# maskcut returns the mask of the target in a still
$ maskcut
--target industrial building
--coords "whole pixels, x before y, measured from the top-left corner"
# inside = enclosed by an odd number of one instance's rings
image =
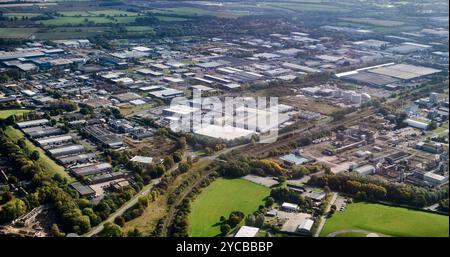
[[[91,126],[88,126],[83,129],[88,135],[91,139],[100,144],[103,146],[113,148],[119,148],[123,146],[123,141],[115,134],[106,129],[99,125],[95,125]]]
[[[73,155],[62,157],[56,158],[64,165],[70,165],[79,163],[79,164],[88,162],[95,159],[96,157],[97,156],[93,153],[87,153],[85,154]]]
[[[429,124],[424,122],[410,119],[406,119],[404,122],[408,124],[408,126],[412,126],[411,127],[423,130],[427,130],[429,128]]]
[[[208,125],[206,126],[195,131],[194,130],[194,134],[220,139],[227,140],[232,140],[242,138],[251,138],[254,134],[255,136],[255,132],[250,130],[240,128],[227,125],[223,126],[213,125]]]
[[[314,220],[308,218],[306,219],[305,219],[301,225],[297,228],[297,232],[300,234],[305,235],[311,235],[311,230],[314,224]]]
[[[49,137],[38,139],[35,141],[41,146],[56,145],[64,143],[70,142],[73,140],[72,136],[68,135],[63,135],[61,136]]]
[[[56,157],[58,157],[68,155],[77,154],[82,153],[86,151],[85,147],[82,145],[69,145],[67,146],[66,146],[55,148],[48,150],[51,156]]]
[[[281,210],[288,212],[297,212],[299,210],[299,206],[296,204],[284,202],[281,207]]]
[[[93,197],[95,196],[95,192],[90,186],[84,185],[80,182],[75,182],[69,185],[78,192],[78,194],[82,197]]]
[[[111,164],[107,163],[98,163],[94,164],[90,164],[77,166],[72,168],[71,171],[74,175],[79,176],[87,176],[104,173],[113,171],[112,170],[112,168]]]
[[[62,130],[58,128],[48,127],[33,127],[31,128],[23,129],[24,133],[25,133],[32,138],[39,138],[53,136],[59,135],[64,133],[63,132]]]
[[[93,176],[88,178],[87,181],[90,184],[95,184],[102,183],[113,180],[121,178],[123,178],[125,174],[122,172],[111,172],[113,173],[109,173]]]
[[[39,126],[46,125],[50,123],[48,119],[37,119],[39,120],[34,120],[21,122],[17,123],[17,126],[22,129],[26,128]]]

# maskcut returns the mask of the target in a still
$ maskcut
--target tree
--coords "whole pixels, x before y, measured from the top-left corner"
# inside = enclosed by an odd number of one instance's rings
[[[275,202],[275,200],[271,197],[267,197],[265,202],[265,206],[266,208],[270,208]]]
[[[232,227],[234,227],[236,226],[244,219],[245,215],[245,214],[239,211],[233,211],[230,215],[228,220],[228,224]]]
[[[255,226],[256,219],[254,215],[250,214],[249,214],[246,219],[245,224],[248,226]]]
[[[25,202],[19,199],[14,199],[10,201],[0,210],[0,223],[11,221],[18,218],[26,213],[27,209]]]
[[[125,220],[123,216],[119,216],[114,219],[114,223],[121,227],[123,227],[125,224]]]
[[[25,149],[26,147],[26,142],[24,138],[22,138],[18,140],[17,143],[17,144],[21,149]]]
[[[53,224],[51,227],[51,229],[50,234],[54,237],[64,237],[65,235],[65,234],[61,232],[57,224]]]
[[[265,219],[264,214],[261,213],[256,216],[256,217],[254,226],[260,228],[264,225],[264,223]]]
[[[163,165],[164,165],[166,169],[168,169],[174,166],[175,163],[172,157],[170,156],[166,156],[164,159]]]
[[[437,123],[434,121],[432,121],[429,125],[429,129],[432,130],[436,129],[437,127]]]
[[[127,232],[127,236],[130,237],[142,237],[144,236],[142,232],[138,229],[136,228],[133,230],[131,230]]]
[[[121,237],[123,236],[123,232],[121,227],[117,225],[110,222],[106,222],[103,229],[98,235],[101,237]]]
[[[228,234],[231,230],[232,229],[230,225],[226,224],[222,224],[220,228],[220,230],[222,234],[223,236],[224,234],[224,236]]]
[[[40,155],[39,151],[35,150],[34,150],[31,155],[30,158],[35,161],[39,160],[40,156]]]

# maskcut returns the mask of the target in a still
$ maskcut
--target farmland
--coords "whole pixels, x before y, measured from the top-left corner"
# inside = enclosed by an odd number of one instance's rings
[[[246,180],[240,179],[235,179],[231,180],[225,179],[218,179],[202,191],[202,193],[196,198],[192,204],[192,210],[190,218],[190,222],[191,236],[197,237],[208,236],[215,236],[220,234],[220,225],[218,225],[221,215],[226,217],[233,211],[240,211],[247,215],[257,210],[259,205],[263,203],[263,199],[269,195],[270,189]]]
[[[447,237],[449,234],[449,227],[448,216],[414,210],[398,207],[388,206],[379,204],[367,203],[362,202],[351,204],[342,212],[338,212],[332,217],[328,219],[321,233],[321,236],[326,236],[334,232],[343,231],[362,230],[391,236],[408,237],[416,236],[435,237]],[[350,236],[362,236],[364,233],[354,232],[346,232]]]

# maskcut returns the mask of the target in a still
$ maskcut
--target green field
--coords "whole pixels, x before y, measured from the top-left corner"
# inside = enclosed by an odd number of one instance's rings
[[[0,38],[27,38],[29,37],[39,29],[37,28],[0,28]]]
[[[29,112],[29,110],[23,109],[11,109],[9,110],[0,110],[0,119],[4,119],[7,118],[12,115],[22,115],[24,113]]]
[[[4,13],[3,16],[9,18],[26,19],[27,19],[39,16],[41,14],[37,13]]]
[[[201,193],[192,203],[190,219],[190,235],[194,237],[210,237],[220,235],[220,225],[218,225],[221,216],[227,217],[233,211],[240,211],[246,214],[252,213],[258,209],[259,205],[263,204],[263,199],[270,195],[270,189],[260,185],[241,179],[231,179],[233,180],[219,178],[201,192]]]
[[[449,122],[444,123],[441,127],[439,127],[432,131],[433,132],[439,134],[441,136],[448,136],[449,132]]]
[[[35,150],[39,151],[40,155],[38,162],[44,171],[51,175],[59,174],[63,177],[67,178],[70,183],[75,179],[69,175],[65,170],[65,168],[59,165],[54,161],[46,155],[46,154],[40,147],[36,147],[33,143],[26,139],[26,144],[29,151],[31,152]],[[5,134],[10,138],[15,141],[16,141],[22,138],[25,138],[24,134],[20,131],[10,126],[5,129]]]
[[[337,6],[329,4],[312,3],[290,2],[263,2],[258,6],[263,7],[273,7],[283,9],[285,9],[297,12],[305,12],[309,11],[324,12],[347,12],[348,10],[344,8]]]
[[[149,11],[149,12],[159,14],[165,14],[169,15],[171,14],[175,15],[194,16],[213,16],[227,18],[236,18],[242,16],[242,14],[240,13],[230,11],[222,10],[218,11],[205,9],[201,8],[191,7],[173,7],[169,8],[160,8]]]
[[[92,23],[97,24],[107,24],[111,23],[116,24],[124,24],[133,22],[137,18],[132,16],[122,17],[113,17],[107,18],[109,17],[91,16],[82,17],[72,16],[64,16],[48,20],[39,21],[40,24],[47,25],[59,26],[68,25],[76,25]]]
[[[387,20],[368,18],[343,18],[341,19],[349,22],[365,24],[376,26],[391,27],[401,26],[404,25],[404,22],[392,20]]]
[[[355,232],[347,232],[340,234],[336,235],[336,237],[366,237],[367,235],[367,233]]]
[[[342,212],[337,212],[334,216],[327,220],[325,225],[320,235],[325,236],[333,232],[350,229],[357,229],[369,231],[386,235],[404,237],[448,237],[449,233],[449,217],[447,216],[420,211],[405,208],[382,205],[381,204],[365,203],[352,203]]]

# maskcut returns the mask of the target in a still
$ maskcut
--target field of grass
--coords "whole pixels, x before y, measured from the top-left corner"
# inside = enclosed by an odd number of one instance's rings
[[[344,12],[348,11],[347,9],[339,7],[339,6],[328,4],[312,3],[290,2],[264,2],[259,5],[259,6],[263,7],[265,6],[278,8],[285,9],[293,11],[302,12],[312,11],[321,12]]]
[[[84,38],[97,35],[99,34],[106,33],[111,29],[107,27],[86,27],[59,27],[46,30],[43,30],[39,32],[35,33],[36,39],[47,40],[69,39],[74,38],[78,38],[82,37]]]
[[[37,28],[0,28],[0,38],[27,38],[29,37],[39,29]]]
[[[40,153],[40,157],[38,162],[42,169],[49,174],[53,175],[55,174],[59,174],[63,177],[67,178],[71,183],[75,179],[69,175],[65,170],[65,168],[59,165],[45,154],[45,153],[40,147],[36,147],[33,143],[26,139],[26,145],[30,152],[36,150]],[[5,131],[5,134],[10,138],[15,141],[17,141],[22,138],[25,138],[24,134],[20,131],[10,126],[8,126]]]
[[[68,25],[77,25],[90,23],[99,24],[110,24],[108,23],[117,24],[124,24],[133,22],[137,18],[132,16],[124,17],[113,17],[107,18],[109,17],[91,16],[82,17],[72,16],[64,16],[48,20],[39,21],[40,24],[47,25],[59,26]]]
[[[391,27],[401,26],[404,25],[404,22],[392,20],[387,20],[368,18],[342,18],[342,20],[349,21],[349,22],[365,24],[376,26]]]
[[[9,18],[25,19],[30,18],[36,17],[40,15],[39,13],[4,13],[3,16]]]
[[[439,127],[432,131],[433,132],[439,134],[440,136],[444,136],[449,134],[449,122],[444,123],[441,127]]]
[[[348,232],[344,233],[336,235],[336,237],[366,237],[367,235],[367,233],[357,232]]]
[[[212,237],[220,234],[220,217],[223,216],[227,217],[233,211],[241,211],[247,215],[257,210],[259,205],[263,204],[263,199],[270,195],[270,189],[243,179],[231,179],[233,180],[219,178],[201,192],[201,194],[193,201],[191,210],[190,221],[190,235],[194,237]]]
[[[151,13],[162,14],[172,14],[176,15],[193,16],[193,17],[198,16],[213,16],[227,18],[236,18],[240,16],[242,16],[242,14],[238,13],[223,11],[224,10],[218,11],[205,9],[201,8],[193,7],[173,7],[169,8],[163,8],[155,9],[150,11]]]
[[[370,203],[361,203],[352,203],[342,212],[337,212],[334,216],[327,220],[325,226],[321,232],[321,236],[325,236],[333,232],[349,229],[359,229],[392,236],[407,237],[448,237],[449,233],[449,217],[442,215],[403,208]]]
[[[4,119],[7,118],[12,115],[22,115],[24,113],[29,112],[29,110],[23,109],[11,109],[9,110],[0,110],[0,119]]]

